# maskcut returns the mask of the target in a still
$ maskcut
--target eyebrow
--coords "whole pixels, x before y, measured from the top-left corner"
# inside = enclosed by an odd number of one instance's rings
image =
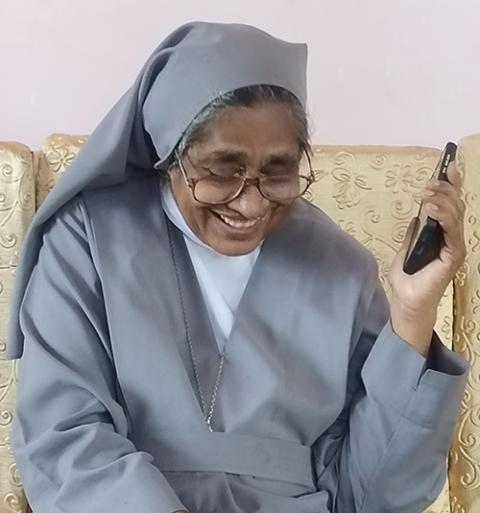
[[[216,161],[237,163],[244,162],[248,157],[248,152],[240,150],[227,149],[229,150],[214,150],[205,157],[200,159],[201,161],[216,160]],[[277,153],[274,152],[268,156],[262,167],[270,165],[297,165],[300,160],[298,156],[286,151],[282,151]]]
[[[225,162],[238,162],[246,159],[249,155],[245,152],[240,150],[215,150],[209,153],[199,160],[213,160]]]
[[[265,165],[281,165],[294,166],[299,164],[300,158],[296,155],[290,153],[284,152],[286,153],[273,154],[269,157]]]

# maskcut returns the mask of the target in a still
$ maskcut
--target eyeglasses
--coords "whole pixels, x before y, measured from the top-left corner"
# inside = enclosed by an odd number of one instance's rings
[[[179,154],[175,154],[177,162],[187,185],[191,189],[193,197],[199,202],[207,204],[222,204],[227,203],[237,198],[248,185],[255,184],[262,196],[271,201],[280,203],[291,201],[304,195],[314,180],[314,176],[309,156],[305,151],[306,158],[310,172],[309,176],[300,174],[296,171],[287,174],[275,175],[262,175],[252,178],[248,178],[244,167],[223,164],[218,169],[214,167],[202,167],[203,171],[210,175],[199,178],[189,177]],[[186,158],[193,169],[198,170],[187,154]]]

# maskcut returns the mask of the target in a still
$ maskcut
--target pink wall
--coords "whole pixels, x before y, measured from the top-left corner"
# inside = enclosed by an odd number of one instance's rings
[[[314,142],[357,144],[411,144],[441,146],[446,139],[455,139],[480,130],[480,0],[357,0],[254,0],[231,1],[157,0],[0,0],[1,39],[0,48],[0,140],[19,140],[36,148],[50,132],[89,133],[108,109],[130,84],[145,59],[160,40],[175,27],[191,20],[236,21],[254,24],[280,37],[309,43],[309,79],[310,113],[314,127]]]

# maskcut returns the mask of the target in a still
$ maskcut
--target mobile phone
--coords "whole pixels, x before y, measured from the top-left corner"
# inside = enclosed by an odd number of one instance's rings
[[[440,251],[444,243],[443,230],[438,222],[425,214],[423,201],[419,210],[417,224],[410,241],[403,267],[404,272],[408,274],[414,274],[439,256]],[[445,147],[432,176],[432,179],[443,180],[448,181],[447,174],[448,165],[455,160],[457,145],[452,142],[448,142]]]

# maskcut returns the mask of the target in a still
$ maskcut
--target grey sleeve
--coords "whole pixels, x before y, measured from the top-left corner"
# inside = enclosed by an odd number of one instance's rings
[[[25,338],[25,351],[19,363],[16,418],[12,431],[12,448],[30,505],[35,513],[135,513],[168,513],[185,509],[163,475],[152,463],[152,458],[148,453],[138,451],[128,437],[128,422],[124,411],[117,399],[117,388],[100,281],[90,251],[87,215],[83,203],[77,198],[61,211],[50,224],[44,235],[39,261],[32,274],[21,310],[21,325]]]
[[[446,477],[446,460],[467,378],[468,366],[464,359],[444,347],[435,334],[427,360],[394,333],[388,320],[389,309],[382,287],[378,285],[364,317],[362,330],[351,361],[345,407],[336,421],[315,444],[314,451],[319,489],[326,489],[331,493],[331,513],[419,513],[432,503],[440,492]]]

